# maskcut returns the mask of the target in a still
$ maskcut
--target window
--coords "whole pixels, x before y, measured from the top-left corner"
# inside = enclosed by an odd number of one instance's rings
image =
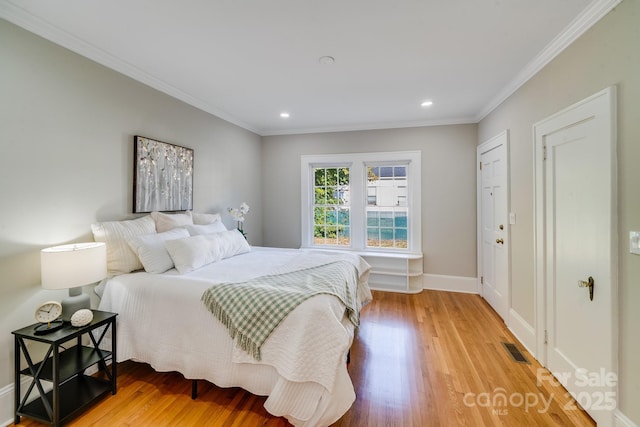
[[[420,151],[406,152],[366,153],[330,155],[302,156],[302,247],[324,247],[362,251],[383,251],[421,253]]]
[[[314,182],[313,221],[314,245],[326,245],[349,246],[351,242],[350,238],[349,169],[344,167],[313,167]]]
[[[407,165],[377,166],[373,164],[367,166],[367,205],[366,210],[367,232],[367,247],[376,248],[408,248],[408,237],[407,233],[408,227],[407,219],[409,212],[407,194]]]

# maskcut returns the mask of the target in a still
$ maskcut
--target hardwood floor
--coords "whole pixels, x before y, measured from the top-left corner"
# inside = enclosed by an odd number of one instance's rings
[[[596,425],[585,412],[576,408],[564,389],[549,379],[548,373],[518,344],[532,364],[514,362],[500,342],[517,342],[494,311],[478,295],[425,291],[417,295],[374,292],[374,301],[364,309],[361,319],[362,323],[352,349],[349,369],[357,394],[356,403],[333,427],[360,426],[386,427],[459,426],[590,426]],[[252,395],[240,389],[222,389],[205,382],[199,382],[199,398],[193,402],[190,397],[191,383],[176,373],[157,373],[145,364],[126,362],[119,365],[118,393],[102,401],[69,424],[69,426],[262,426],[277,427],[289,425],[284,419],[270,416],[263,408],[265,398]],[[21,426],[36,426],[42,424],[23,418]]]

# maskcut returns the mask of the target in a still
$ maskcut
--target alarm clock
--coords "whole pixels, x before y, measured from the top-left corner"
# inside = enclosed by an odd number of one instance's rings
[[[37,335],[47,334],[61,328],[64,324],[62,320],[56,320],[62,315],[62,306],[59,302],[53,301],[49,301],[39,305],[35,312],[35,318],[38,323],[41,323],[34,328],[34,333]]]

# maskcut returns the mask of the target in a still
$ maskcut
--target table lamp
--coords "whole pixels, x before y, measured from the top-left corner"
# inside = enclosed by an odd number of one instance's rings
[[[68,322],[77,310],[90,308],[90,296],[82,292],[82,286],[100,281],[107,276],[106,249],[105,243],[99,242],[89,242],[64,245],[47,248],[41,251],[41,275],[42,287],[48,289],[69,289],[69,296],[61,300],[62,310],[62,320]]]

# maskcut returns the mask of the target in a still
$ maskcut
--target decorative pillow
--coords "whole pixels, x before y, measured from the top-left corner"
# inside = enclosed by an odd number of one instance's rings
[[[192,212],[193,224],[200,225],[212,224],[219,221],[221,222],[222,220],[220,213],[210,214],[202,213],[198,213]]]
[[[92,224],[91,227],[95,242],[106,242],[107,252],[107,267],[109,275],[115,275],[127,273],[142,268],[142,264],[135,253],[131,249],[127,243],[126,238],[146,234],[155,233],[156,224],[150,215],[146,216],[132,220],[103,222]]]
[[[187,225],[183,227],[188,231],[191,236],[200,235],[204,235],[222,232],[227,230],[222,221],[218,221],[213,223],[205,225]]]
[[[125,239],[131,248],[137,255],[141,262],[145,270],[149,273],[162,273],[174,267],[174,263],[165,246],[165,241],[175,239],[189,237],[189,232],[183,228],[176,228],[169,231],[138,236],[132,236]]]
[[[186,211],[185,213],[170,214],[166,214],[161,212],[152,212],[151,216],[155,222],[156,232],[162,232],[167,231],[174,228],[186,225],[192,225],[193,221],[192,216],[190,211]]]
[[[167,249],[174,263],[176,268],[181,275],[197,269],[216,260],[212,251],[211,244],[204,236],[199,235],[173,240],[168,240],[164,242]]]
[[[217,260],[223,259],[248,252],[251,250],[250,246],[245,238],[238,230],[235,229],[204,236],[211,244],[214,257]]]

